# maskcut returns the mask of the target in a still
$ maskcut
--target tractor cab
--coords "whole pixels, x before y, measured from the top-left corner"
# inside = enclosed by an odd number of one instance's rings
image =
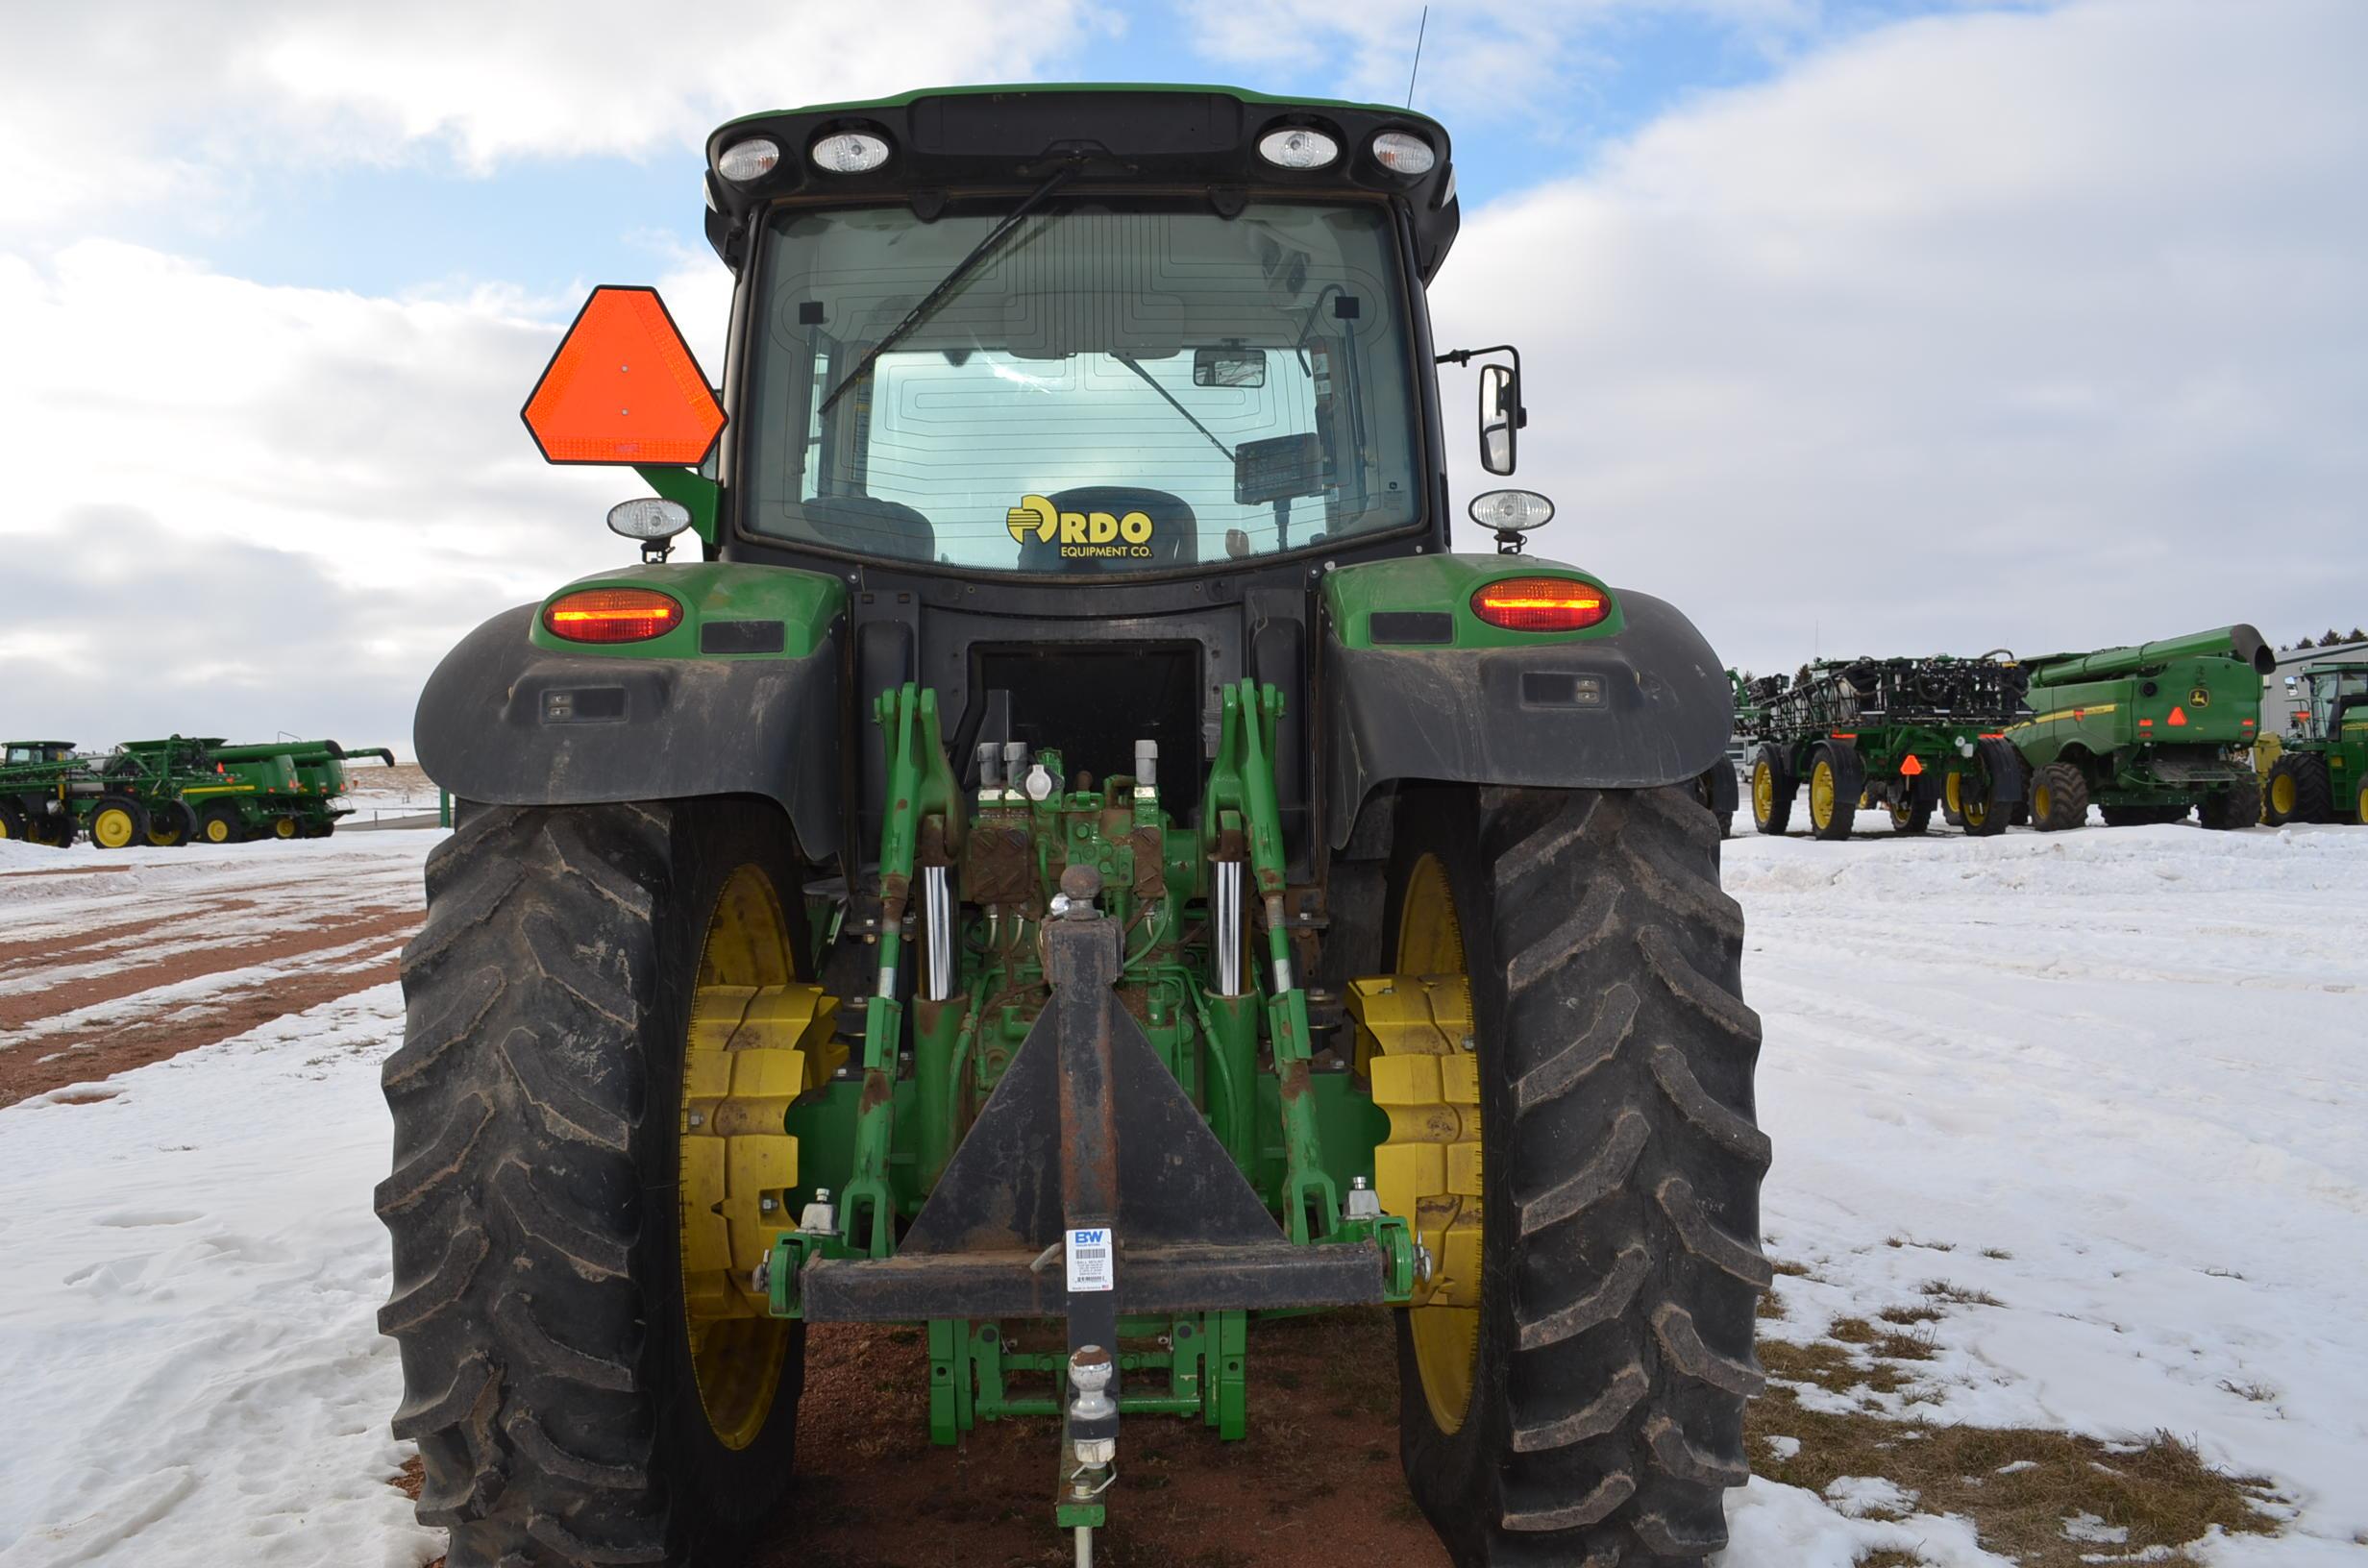
[[[2355,713],[2368,719],[2368,665],[2334,665],[2307,669],[2295,684],[2291,734],[2306,741],[2325,741],[2338,737]]]
[[[74,755],[74,743],[58,741],[11,741],[0,743],[0,758],[9,766],[67,761]]]

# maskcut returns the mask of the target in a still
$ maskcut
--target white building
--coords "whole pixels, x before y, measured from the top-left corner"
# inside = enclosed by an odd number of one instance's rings
[[[2295,730],[2298,711],[2303,708],[2302,679],[2305,670],[2334,665],[2368,665],[2368,642],[2355,641],[2329,648],[2318,647],[2279,651],[2277,668],[2264,677],[2260,734],[2283,737]]]

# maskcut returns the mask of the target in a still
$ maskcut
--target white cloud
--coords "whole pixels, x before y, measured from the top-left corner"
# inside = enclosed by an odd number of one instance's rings
[[[732,114],[808,102],[855,99],[942,83],[1028,79],[1091,28],[1079,0],[1002,0],[989,8],[952,0],[897,0],[851,12],[740,0],[658,10],[629,0],[527,0],[489,6],[467,0],[428,0],[393,7],[283,0],[222,0],[207,5],[12,7],[0,58],[0,166],[9,169],[9,200],[0,206],[0,233],[45,234],[92,212],[157,199],[218,204],[257,166],[393,161],[445,152],[475,172],[519,158],[670,152],[696,144]]]
[[[1472,213],[1434,295],[1443,344],[1517,340],[1531,377],[1522,479],[1555,495],[1562,514],[1539,547],[1682,600],[1730,658],[1789,669],[1819,636],[1827,652],[2077,647],[2251,619],[2274,637],[2360,617],[2368,577],[2355,544],[2368,524],[2368,109],[2355,68],[2368,54],[2368,11],[2350,0],[2096,0],[2043,12],[1940,16],[1894,26],[1821,54],[1772,81],[1668,115],[1607,155],[1598,170]],[[1448,372],[1452,407],[1467,407],[1470,380]]]
[[[639,488],[629,476],[544,467],[516,416],[575,302],[526,302],[488,293],[456,301],[399,301],[251,283],[135,246],[86,240],[40,265],[0,255],[0,334],[20,373],[0,379],[0,420],[13,456],[0,540],[12,599],[5,661],[11,723],[99,742],[173,729],[244,735],[292,727],[290,712],[347,711],[348,723],[407,750],[410,696],[440,653],[484,615],[630,553],[601,526],[605,504]]]

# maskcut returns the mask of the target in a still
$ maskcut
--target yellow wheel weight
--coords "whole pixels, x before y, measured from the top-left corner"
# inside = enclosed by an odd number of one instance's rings
[[[835,1001],[817,986],[799,982],[790,933],[771,878],[751,864],[727,878],[707,921],[684,1040],[679,1137],[678,1236],[685,1330],[703,1411],[717,1441],[737,1451],[756,1440],[771,1411],[789,1342],[789,1324],[772,1316],[754,1277],[777,1234],[796,1224],[786,1210],[788,1190],[798,1184],[798,1140],[782,1130],[790,1103],[828,1080],[847,1053],[832,1038]]]
[[[1429,1278],[1418,1283],[1406,1319],[1425,1403],[1438,1429],[1452,1433],[1464,1424],[1472,1395],[1479,1337],[1482,1260],[1481,1130],[1478,1066],[1463,940],[1445,867],[1436,856],[1425,856],[1416,865],[1402,901],[1394,974],[1352,981],[1349,1006],[1359,1024],[1358,1062],[1372,1083],[1374,1103],[1390,1115],[1391,1137],[1376,1152],[1376,1191],[1384,1211],[1404,1217],[1433,1261]]]

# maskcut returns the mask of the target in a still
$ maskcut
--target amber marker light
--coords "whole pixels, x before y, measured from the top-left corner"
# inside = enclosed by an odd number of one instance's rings
[[[1502,579],[1476,590],[1470,601],[1473,613],[1485,623],[1507,630],[1556,632],[1581,629],[1600,624],[1609,613],[1608,592],[1592,584],[1574,579],[1546,576],[1526,576]]]
[[[683,623],[682,606],[669,595],[650,589],[620,587],[579,590],[561,595],[547,604],[542,613],[543,626],[555,636],[574,642],[610,644],[646,641],[662,635]]]

